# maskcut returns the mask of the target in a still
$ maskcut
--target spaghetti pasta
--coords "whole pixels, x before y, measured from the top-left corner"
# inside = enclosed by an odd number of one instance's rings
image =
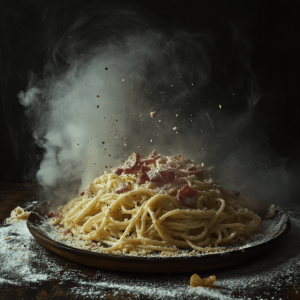
[[[101,245],[101,251],[109,253],[124,253],[133,252],[139,254],[147,254],[153,252],[177,253],[184,249],[192,249],[204,252],[220,251],[226,245],[239,242],[257,231],[261,222],[260,217],[249,211],[238,199],[238,193],[228,192],[212,179],[204,165],[195,165],[194,161],[184,159],[183,155],[175,156],[167,156],[157,155],[154,150],[147,158],[136,153],[132,155],[124,165],[95,179],[79,196],[58,209],[59,213],[50,213],[52,224],[59,224],[80,240],[88,241],[97,247]]]

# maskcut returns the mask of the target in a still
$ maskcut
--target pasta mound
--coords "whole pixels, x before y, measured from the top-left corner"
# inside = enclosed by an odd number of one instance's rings
[[[59,213],[50,213],[50,222],[66,229],[65,234],[71,234],[79,239],[90,243],[91,247],[98,248],[107,253],[125,253],[148,254],[154,252],[160,252],[164,255],[178,253],[184,249],[192,249],[203,252],[221,251],[227,245],[239,242],[257,231],[261,222],[260,217],[249,211],[238,199],[238,193],[228,192],[212,179],[204,165],[195,165],[194,161],[184,159],[183,155],[175,156],[167,156],[157,155],[154,150],[147,158],[134,152],[125,164],[97,178],[76,198],[58,209]]]

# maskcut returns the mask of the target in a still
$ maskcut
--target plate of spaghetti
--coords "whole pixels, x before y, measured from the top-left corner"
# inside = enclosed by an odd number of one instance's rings
[[[162,156],[154,151],[146,157],[134,152],[124,164],[97,178],[79,195],[54,211],[50,210],[50,201],[44,201],[35,208],[27,220],[27,225],[31,233],[38,242],[57,254],[75,262],[94,267],[122,271],[154,273],[186,272],[213,269],[229,266],[248,261],[268,250],[288,232],[290,225],[289,217],[279,208],[225,189],[209,175],[210,169],[189,159],[184,159],[184,155],[170,156]]]

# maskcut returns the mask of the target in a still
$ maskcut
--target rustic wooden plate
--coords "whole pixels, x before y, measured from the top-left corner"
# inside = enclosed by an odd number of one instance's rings
[[[175,257],[160,257],[162,256],[153,257],[118,255],[100,253],[74,248],[54,240],[47,236],[47,232],[43,231],[40,226],[44,221],[50,210],[49,201],[44,201],[34,208],[27,221],[27,227],[35,239],[46,248],[63,257],[74,262],[88,266],[110,270],[129,272],[154,273],[170,273],[193,272],[204,270],[209,270],[227,267],[243,263],[253,259],[274,247],[290,229],[290,221],[288,217],[280,208],[276,207],[276,217],[268,221],[269,229],[265,236],[252,243],[245,247],[235,247],[223,253],[206,254],[201,256]],[[270,205],[261,201],[244,196],[240,196],[240,200],[247,204],[248,208],[256,213],[264,219],[268,211]]]

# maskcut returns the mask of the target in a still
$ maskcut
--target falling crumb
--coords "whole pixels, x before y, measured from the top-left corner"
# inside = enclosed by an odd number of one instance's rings
[[[180,115],[176,114],[176,118],[177,117]]]
[[[128,145],[124,144],[125,147]]]
[[[105,69],[106,70],[108,70],[107,66]]]
[[[99,105],[97,105],[97,108],[99,108]]]
[[[178,134],[178,132],[175,133]]]
[[[222,105],[219,105],[220,110],[222,107]]]
[[[125,79],[122,79],[122,81],[125,81]]]
[[[173,127],[173,129],[174,131],[178,129],[177,127]]]
[[[152,139],[149,141],[152,142]]]
[[[156,111],[154,111],[150,113],[152,119],[153,118],[154,118],[156,114]]]
[[[161,120],[158,121],[161,122]]]

